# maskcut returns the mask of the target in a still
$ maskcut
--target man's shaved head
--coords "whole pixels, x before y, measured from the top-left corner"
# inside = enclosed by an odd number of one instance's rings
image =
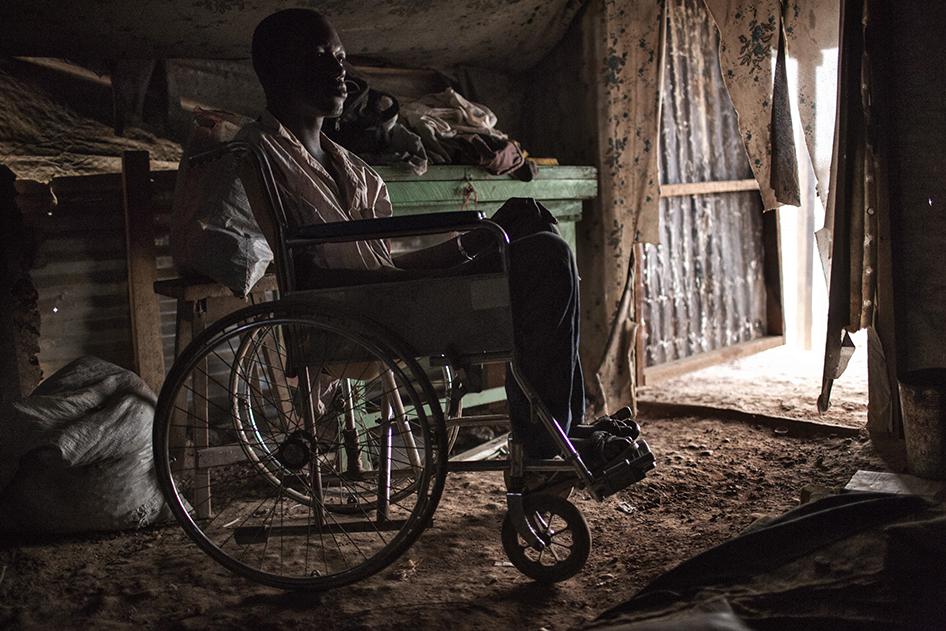
[[[316,11],[296,8],[280,11],[263,19],[254,31],[252,43],[252,60],[254,69],[269,100],[302,93],[304,98],[322,101],[341,96],[340,103],[344,101],[344,70],[342,63],[345,57],[344,49],[334,28],[326,18]],[[324,107],[338,110],[334,115],[340,114],[340,106],[329,104]],[[339,96],[339,80],[342,86]]]

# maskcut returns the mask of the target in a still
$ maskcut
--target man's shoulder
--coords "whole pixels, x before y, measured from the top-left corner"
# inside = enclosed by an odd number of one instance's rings
[[[333,146],[335,151],[348,163],[348,165],[368,179],[373,179],[383,183],[381,176],[368,164],[356,154],[350,151],[327,136],[323,134],[323,142],[329,142]]]
[[[257,143],[265,136],[270,133],[262,126],[259,120],[251,120],[244,123],[235,136],[234,139],[250,143]]]

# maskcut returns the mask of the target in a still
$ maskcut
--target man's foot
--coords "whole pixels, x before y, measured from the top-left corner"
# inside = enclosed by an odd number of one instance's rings
[[[626,406],[611,414],[600,417],[591,424],[587,425],[579,424],[572,427],[569,433],[571,437],[583,439],[590,439],[595,432],[602,431],[615,436],[636,440],[640,435],[640,428],[633,417],[633,413],[630,407]]]
[[[616,435],[610,432],[602,430],[595,430],[590,435],[581,449],[581,455],[587,467],[594,473],[598,472],[619,459],[625,452],[634,447],[635,443],[634,439],[629,437]]]

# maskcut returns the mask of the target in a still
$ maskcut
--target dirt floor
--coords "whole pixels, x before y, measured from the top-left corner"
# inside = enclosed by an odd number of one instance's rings
[[[0,629],[223,629],[440,629],[445,628],[564,629],[577,627],[630,596],[655,576],[703,549],[730,538],[762,515],[781,513],[797,504],[805,486],[840,488],[858,468],[882,469],[865,435],[800,436],[796,430],[703,418],[644,418],[641,425],[658,459],[658,468],[646,480],[599,504],[577,492],[573,497],[590,524],[595,545],[583,573],[555,587],[540,587],[519,574],[502,553],[498,532],[503,514],[502,480],[499,474],[452,474],[434,524],[396,565],[367,581],[323,595],[286,593],[254,585],[221,569],[195,547],[176,526],[129,533],[50,540],[0,539]]]
[[[817,406],[823,368],[823,350],[804,351],[790,346],[781,346],[738,360],[689,373],[682,377],[639,388],[638,393],[642,401],[723,408],[772,416],[809,420],[860,428],[866,426],[868,397],[867,350],[866,335],[862,332],[853,336],[856,349],[844,373],[833,383],[830,408],[823,414],[819,413]]]

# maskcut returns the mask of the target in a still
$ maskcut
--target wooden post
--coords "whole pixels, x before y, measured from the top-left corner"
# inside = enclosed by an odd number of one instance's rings
[[[41,373],[35,358],[39,333],[40,319],[37,309],[35,289],[24,264],[33,254],[33,240],[23,221],[16,199],[17,195],[15,174],[5,166],[0,165],[0,238],[2,242],[0,249],[0,415],[9,413],[8,406],[28,395],[40,381]]]
[[[160,318],[159,303],[153,289],[156,273],[154,223],[151,205],[151,186],[149,155],[144,151],[129,151],[123,153],[122,166],[129,302],[135,370],[155,392],[159,391],[164,379],[164,362],[160,331]]]
[[[636,387],[645,386],[646,382],[645,370],[646,366],[646,346],[645,342],[646,330],[646,322],[643,315],[644,293],[644,284],[643,280],[645,263],[644,244],[636,242],[634,249],[635,282],[634,293],[634,320],[638,323],[635,332],[635,355]],[[637,398],[635,389],[635,396],[631,398],[636,403]]]

